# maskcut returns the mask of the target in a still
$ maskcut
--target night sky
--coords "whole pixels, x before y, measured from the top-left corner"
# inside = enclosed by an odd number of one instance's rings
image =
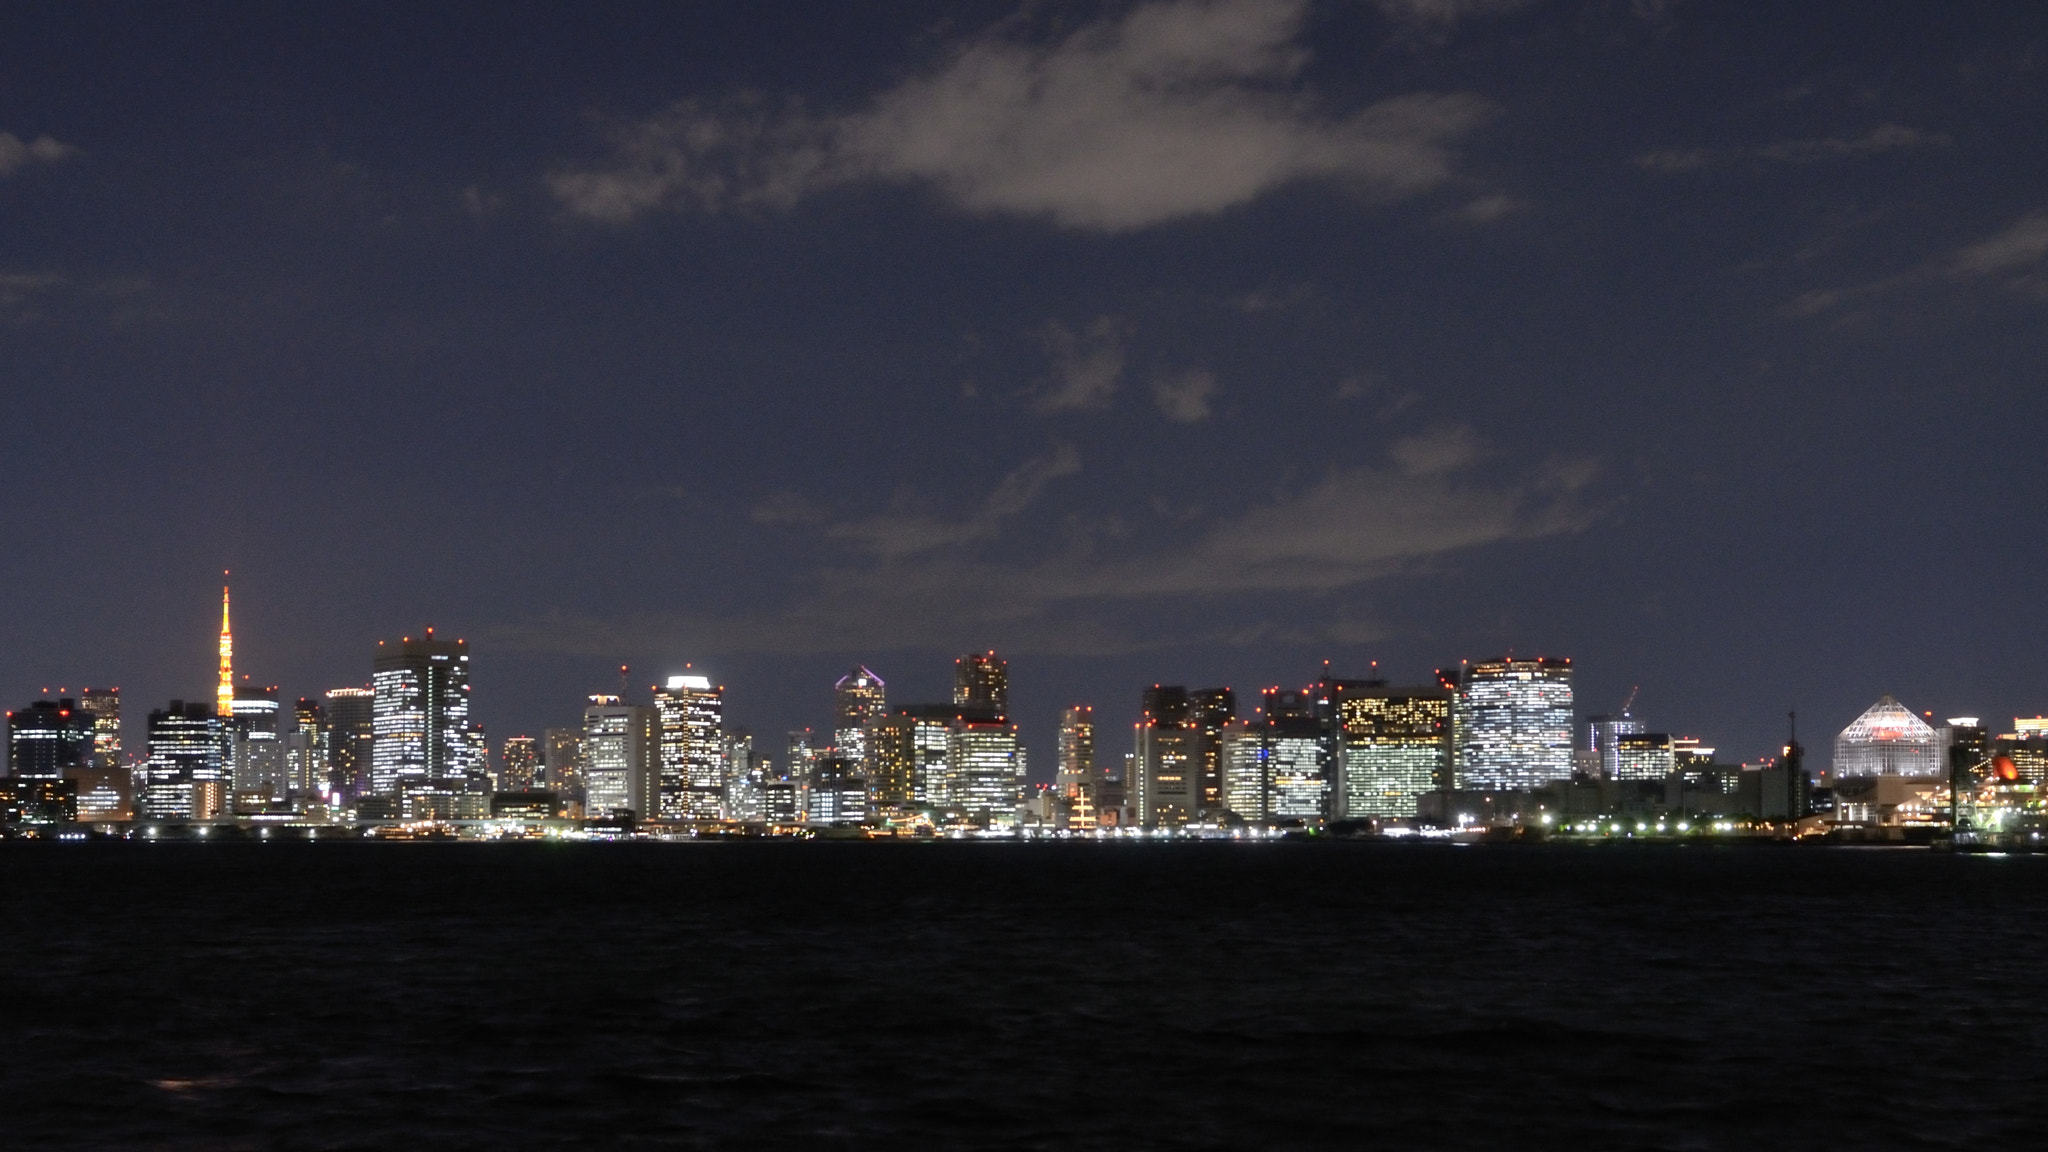
[[[238,669],[294,697],[367,680],[374,641],[432,626],[472,641],[476,708],[492,739],[578,723],[583,695],[696,667],[727,685],[728,718],[764,734],[829,722],[830,684],[857,659],[885,677],[897,702],[945,698],[955,654],[993,647],[1008,658],[1035,779],[1050,777],[1057,710],[1086,701],[1112,726],[1135,717],[1143,685],[1300,686],[1323,669],[1420,683],[1437,667],[1512,653],[1575,658],[1581,713],[1614,711],[1637,684],[1639,718],[1752,761],[1774,750],[1790,708],[1816,747],[1885,691],[1918,710],[2006,719],[2048,710],[2042,640],[2048,339],[2048,8],[2038,3],[1162,0],[1144,5],[934,1],[858,4],[9,4],[0,24],[1,695],[16,708],[46,687],[119,684],[135,750],[147,708],[212,693],[220,570],[234,569]]]

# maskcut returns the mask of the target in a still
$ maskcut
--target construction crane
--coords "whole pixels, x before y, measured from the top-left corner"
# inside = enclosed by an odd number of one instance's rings
[[[1624,717],[1629,716],[1634,702],[1640,689],[1640,684],[1632,687],[1631,691],[1621,708],[1618,714]]]

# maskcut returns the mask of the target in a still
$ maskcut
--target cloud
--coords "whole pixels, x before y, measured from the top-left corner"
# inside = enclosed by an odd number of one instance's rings
[[[1153,382],[1153,396],[1156,408],[1171,421],[1182,423],[1197,423],[1208,419],[1211,414],[1210,400],[1217,390],[1217,381],[1213,373],[1197,369],[1158,378]]]
[[[2044,279],[2043,265],[2048,259],[2048,207],[2029,213],[1998,232],[1902,272],[1856,284],[1805,291],[1784,306],[1784,314],[1797,318],[1814,318],[1851,305],[1932,286],[1999,277],[2004,287],[2048,297],[2048,279]]]
[[[1253,502],[1199,530],[1149,544],[1112,532],[1018,561],[1005,561],[1001,526],[1036,503],[1049,483],[1080,470],[1079,456],[1066,448],[1017,468],[995,487],[976,512],[959,521],[900,513],[828,528],[824,538],[859,546],[825,550],[838,560],[817,572],[812,592],[779,609],[750,615],[650,616],[623,621],[553,616],[492,629],[488,638],[507,647],[595,653],[614,652],[657,639],[701,653],[882,651],[994,643],[1014,651],[1088,655],[1127,653],[1202,643],[1238,645],[1319,640],[1359,626],[1359,604],[1278,598],[1309,610],[1308,624],[1233,620],[1206,626],[1215,613],[1189,610],[1189,605],[1226,597],[1309,596],[1342,592],[1429,567],[1458,552],[1579,531],[1602,513],[1585,498],[1596,471],[1590,460],[1556,460],[1522,469],[1474,467],[1488,452],[1468,429],[1452,429],[1396,443],[1380,465],[1332,469],[1309,486]]]
[[[11,132],[0,131],[0,177],[9,176],[19,169],[38,163],[47,164],[58,162],[76,153],[78,148],[60,142],[45,134],[25,143]]]
[[[1782,141],[1756,148],[1696,149],[1662,149],[1645,152],[1634,158],[1634,164],[1644,170],[1667,175],[1694,172],[1719,165],[1754,159],[1796,164],[1865,158],[1886,153],[1951,146],[1952,141],[1947,135],[1925,132],[1908,126],[1886,122],[1861,135]]]
[[[703,210],[789,205],[820,188],[868,179],[927,186],[965,212],[1039,217],[1075,229],[1118,232],[1220,213],[1295,182],[1328,180],[1375,198],[1406,197],[1437,187],[1453,176],[1452,145],[1492,115],[1492,104],[1473,94],[1411,93],[1342,116],[1324,112],[1299,82],[1308,54],[1297,42],[1307,10],[1306,0],[1156,0],[1042,44],[1001,29],[954,46],[937,68],[879,95],[861,112],[827,119],[753,97],[716,107],[692,100],[618,134],[610,164],[550,175],[549,188],[574,214],[618,222],[659,207]]]
[[[828,518],[824,510],[802,494],[790,490],[773,494],[756,503],[749,511],[749,517],[755,523],[770,526],[812,526],[824,523]]]
[[[1055,321],[1047,326],[1044,342],[1054,367],[1054,388],[1037,399],[1034,406],[1041,414],[1106,407],[1119,385],[1126,361],[1121,327],[1112,317],[1101,317],[1080,334]]]
[[[1387,18],[1423,25],[1448,25],[1473,17],[1500,14],[1525,7],[1533,0],[1374,0],[1375,4]]]
[[[2048,254],[2048,208],[2029,214],[2004,230],[1980,242],[1966,246],[1954,254],[1949,263],[1949,271],[1956,276],[1985,276],[2026,270],[2038,266]]]
[[[1951,143],[1948,136],[1923,132],[1904,125],[1884,123],[1861,136],[1851,138],[1837,137],[1779,142],[1761,149],[1758,154],[1768,159],[1796,163],[1809,163],[1832,159],[1854,159],[1896,151],[1945,146]]]
[[[1451,213],[1454,218],[1470,224],[1481,225],[1494,223],[1520,210],[1521,204],[1505,194],[1493,194],[1476,198]]]
[[[958,520],[947,520],[904,507],[863,520],[831,526],[825,534],[832,539],[852,542],[869,553],[887,559],[910,556],[995,537],[1004,521],[1030,508],[1051,481],[1080,472],[1083,465],[1077,449],[1062,445],[1049,456],[1027,461],[1004,477],[971,516]]]

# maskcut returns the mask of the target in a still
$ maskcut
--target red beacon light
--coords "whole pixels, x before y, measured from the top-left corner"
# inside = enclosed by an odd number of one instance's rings
[[[2019,774],[2016,764],[2010,756],[2004,755],[1999,755],[1993,758],[1993,768],[1998,779],[2005,781],[2017,781]]]

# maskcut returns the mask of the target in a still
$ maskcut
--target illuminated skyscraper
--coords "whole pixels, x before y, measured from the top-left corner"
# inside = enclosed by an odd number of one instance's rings
[[[984,654],[970,654],[959,658],[956,662],[953,704],[960,709],[986,714],[986,718],[998,722],[1006,721],[1008,714],[1008,689],[1007,662],[990,651]]]
[[[1270,819],[1311,821],[1325,817],[1330,812],[1332,793],[1321,723],[1316,714],[1313,696],[1305,692],[1274,688],[1264,692],[1261,731]]]
[[[1194,754],[1196,778],[1199,791],[1197,808],[1204,813],[1222,812],[1223,772],[1222,735],[1225,728],[1236,716],[1234,691],[1228,688],[1193,691],[1189,699],[1189,723],[1195,734]]]
[[[469,730],[470,680],[467,641],[436,640],[430,628],[423,638],[406,637],[395,643],[379,641],[371,684],[374,693],[371,789],[380,795],[398,797],[408,788],[431,786],[459,780],[465,783],[474,758]]]
[[[1623,737],[1644,732],[1643,724],[1625,712],[1619,715],[1598,715],[1589,717],[1585,726],[1585,750],[1596,753],[1600,767],[1600,775],[1607,779],[1621,779],[1618,774],[1617,742]]]
[[[1887,694],[1838,735],[1835,741],[1831,775],[1836,778],[1870,775],[1941,776],[1948,771],[1935,729]]]
[[[1572,768],[1573,687],[1571,662],[1567,659],[1507,659],[1473,664],[1456,673],[1444,674],[1459,686],[1454,706],[1457,788],[1469,790],[1527,790],[1570,777]]]
[[[167,710],[151,711],[148,721],[148,756],[138,808],[141,819],[181,821],[210,818],[217,808],[224,781],[221,732],[224,721],[202,704],[173,700]]]
[[[725,743],[726,787],[725,810],[728,819],[745,823],[759,823],[766,819],[766,779],[765,764],[755,753],[753,736],[747,728],[733,728],[724,733]]]
[[[235,691],[226,725],[230,786],[238,791],[265,791],[274,796],[282,796],[286,789],[284,751],[280,731],[281,704],[277,686],[264,687],[245,684]]]
[[[987,825],[1014,824],[1023,793],[1023,754],[1016,727],[1003,722],[962,717],[949,732],[947,767],[950,806],[962,810],[970,820]]]
[[[550,728],[545,730],[542,740],[543,783],[546,789],[561,794],[565,799],[582,797],[584,756],[581,730],[577,729]]]
[[[586,816],[646,818],[659,802],[661,721],[657,708],[625,704],[618,695],[592,695],[584,712],[582,747]]]
[[[864,666],[857,665],[834,684],[835,719],[834,739],[840,755],[864,766],[868,756],[865,728],[868,721],[886,715],[886,686],[880,678]]]
[[[1221,801],[1225,809],[1249,823],[1258,824],[1271,819],[1270,788],[1262,726],[1253,726],[1241,718],[1225,726],[1220,739],[1223,776]]]
[[[700,675],[669,676],[665,687],[655,693],[655,706],[660,718],[660,774],[658,816],[664,820],[718,820],[724,816],[726,783],[723,723],[723,688]]]
[[[63,779],[89,763],[93,745],[92,717],[80,709],[74,699],[68,697],[55,700],[39,699],[22,709],[6,713],[8,733],[7,763],[9,776],[18,779]]]
[[[322,704],[317,699],[300,697],[295,704],[291,728],[286,737],[286,781],[289,792],[298,797],[325,796],[331,788],[328,766],[330,733]]]
[[[1635,732],[1613,736],[1613,768],[1607,771],[1607,778],[1622,781],[1664,781],[1676,770],[1677,762],[1672,739],[1668,734]]]
[[[539,744],[533,737],[517,736],[507,739],[503,744],[500,761],[501,765],[498,786],[502,791],[525,791],[535,789],[540,779]]]
[[[882,809],[911,806],[918,802],[920,796],[918,742],[919,722],[916,717],[899,711],[895,714],[871,718],[866,722],[864,734],[866,769],[871,798],[876,807]]]
[[[221,629],[218,642],[218,653],[219,665],[215,715],[225,718],[232,716],[234,694],[233,669],[233,644],[230,624],[229,601],[229,589],[225,584],[223,588]]]
[[[327,764],[328,786],[343,799],[352,799],[370,789],[370,774],[374,756],[374,690],[366,687],[346,687],[326,691]]]
[[[807,793],[805,819],[807,823],[832,826],[857,826],[868,818],[868,783],[859,776],[859,764],[847,756],[830,755],[816,759]]]
[[[1132,779],[1125,782],[1134,821],[1143,828],[1180,826],[1192,821],[1200,810],[1201,798],[1197,752],[1197,730],[1193,724],[1191,703],[1184,687],[1156,685],[1144,692],[1142,720],[1136,725]]]
[[[79,710],[90,717],[92,732],[91,758],[94,767],[109,770],[121,768],[121,721],[119,687],[99,690],[84,688],[79,698]]]
[[[1439,788],[1449,779],[1451,760],[1451,693],[1435,688],[1395,689],[1353,688],[1339,694],[1334,703],[1341,815],[1354,819],[1415,816],[1420,795]]]

